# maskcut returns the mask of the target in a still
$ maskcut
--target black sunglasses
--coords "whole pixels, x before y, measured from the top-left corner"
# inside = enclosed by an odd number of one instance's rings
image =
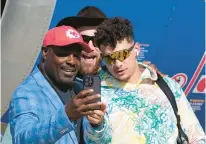
[[[83,37],[84,42],[89,43],[90,39],[95,47],[96,45],[95,46],[94,36],[82,35],[82,39]]]

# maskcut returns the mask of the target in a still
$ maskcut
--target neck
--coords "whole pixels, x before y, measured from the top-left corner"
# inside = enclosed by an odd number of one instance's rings
[[[41,63],[39,66],[39,68],[42,73],[49,83],[53,88],[58,89],[61,91],[65,92],[72,89],[72,86],[68,85],[62,84],[57,83],[57,82],[48,76],[45,70],[44,63]]]
[[[142,72],[139,67],[138,64],[139,63],[136,63],[135,68],[135,70],[133,74],[129,79],[127,82],[132,84],[136,84],[139,80],[142,73]]]

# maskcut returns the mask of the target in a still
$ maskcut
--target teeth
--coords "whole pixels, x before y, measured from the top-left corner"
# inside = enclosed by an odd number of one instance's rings
[[[75,70],[64,70],[67,72],[73,72]]]
[[[93,59],[91,58],[89,59],[84,59],[87,61],[93,61]]]
[[[96,58],[97,57],[89,57],[85,56],[83,57],[84,61],[85,61],[89,63],[93,63]]]
[[[84,59],[94,59],[96,57],[92,57],[84,56]]]

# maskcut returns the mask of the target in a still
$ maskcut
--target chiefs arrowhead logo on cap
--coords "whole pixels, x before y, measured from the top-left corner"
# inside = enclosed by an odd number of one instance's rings
[[[70,38],[80,38],[80,36],[76,31],[72,29],[68,29],[66,32],[66,36]]]

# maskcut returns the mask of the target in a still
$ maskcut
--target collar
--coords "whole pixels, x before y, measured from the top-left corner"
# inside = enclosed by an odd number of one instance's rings
[[[108,71],[108,70],[103,69],[103,71],[102,69],[100,73],[101,79],[101,86],[105,86],[117,88],[122,88],[127,90],[131,90],[137,88],[139,84],[147,82],[149,79],[152,82],[156,81],[158,77],[157,76],[156,72],[148,65],[146,65],[142,63],[138,62],[139,66],[139,67],[142,71],[142,73],[139,79],[136,84],[133,84],[125,82],[121,82],[113,77]]]
[[[60,99],[56,92],[55,91],[46,79],[37,66],[36,66],[32,73],[31,74],[31,75],[35,80],[38,86],[40,87],[42,91],[45,95],[52,103],[56,109],[58,109],[63,106],[63,104]]]

